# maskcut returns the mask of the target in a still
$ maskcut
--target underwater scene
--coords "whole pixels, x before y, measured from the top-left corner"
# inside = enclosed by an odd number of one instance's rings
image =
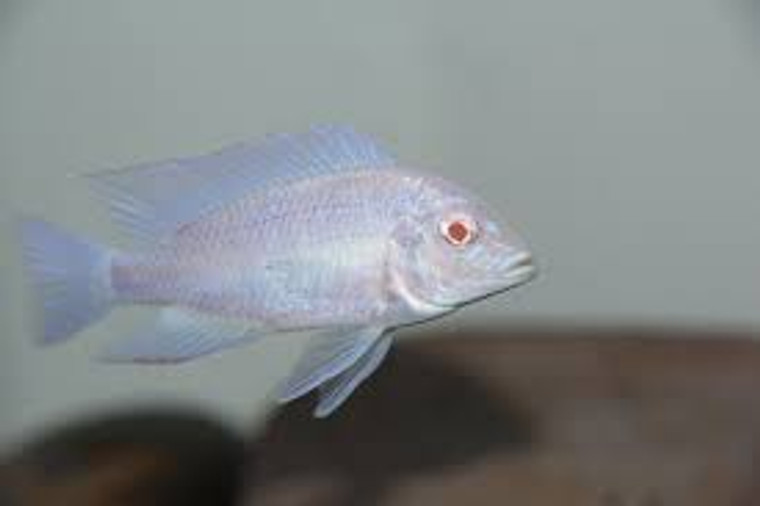
[[[206,2],[0,0],[0,323],[0,505],[216,505],[245,506],[473,505],[738,506],[760,504],[760,149],[760,5],[753,1],[444,1]]]

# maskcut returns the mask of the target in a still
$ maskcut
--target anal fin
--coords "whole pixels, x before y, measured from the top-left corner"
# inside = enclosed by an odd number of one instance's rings
[[[108,347],[101,359],[110,362],[161,363],[177,363],[184,362],[228,348],[253,341],[259,336],[250,329],[251,325],[247,322],[232,321],[187,310],[175,308],[168,308],[161,311],[157,324],[125,339],[118,340]]]

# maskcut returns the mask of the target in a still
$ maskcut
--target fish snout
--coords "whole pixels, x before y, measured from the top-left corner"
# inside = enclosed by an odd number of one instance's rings
[[[535,278],[538,272],[538,268],[531,253],[525,249],[520,251],[509,256],[502,266],[501,275],[505,282],[508,288],[523,284]]]

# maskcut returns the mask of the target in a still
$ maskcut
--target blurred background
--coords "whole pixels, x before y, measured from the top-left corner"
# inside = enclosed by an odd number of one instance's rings
[[[514,293],[482,302],[442,321],[408,333],[411,343],[437,354],[441,334],[453,335],[449,359],[478,353],[466,336],[479,335],[514,369],[514,345],[536,359],[537,369],[522,367],[523,376],[496,379],[483,371],[503,369],[498,363],[454,370],[512,389],[514,385],[556,380],[556,367],[601,386],[631,352],[641,364],[661,363],[661,346],[671,346],[668,357],[685,361],[683,377],[668,375],[668,367],[628,369],[629,377],[656,383],[648,392],[666,405],[684,396],[694,402],[670,418],[656,410],[655,422],[698,419],[692,409],[710,396],[736,403],[722,412],[741,426],[741,445],[754,441],[753,388],[755,339],[760,334],[760,9],[754,0],[422,1],[224,1],[206,2],[0,0],[0,203],[3,220],[0,248],[3,288],[0,292],[0,448],[13,452],[51,427],[135,407],[192,406],[235,434],[269,434],[270,391],[293,364],[304,342],[279,338],[179,367],[107,366],[90,360],[102,346],[151,316],[137,310],[120,311],[64,346],[42,350],[32,345],[24,302],[26,295],[12,225],[13,213],[42,215],[91,236],[119,245],[120,238],[77,175],[156,159],[200,153],[271,132],[303,130],[313,123],[341,122],[377,136],[408,165],[426,167],[469,186],[517,226],[534,249],[542,272],[538,280]],[[600,402],[617,422],[609,430],[640,450],[642,442],[624,429],[631,421],[626,391],[593,390],[560,419],[579,430],[569,413],[595,420]],[[442,441],[464,438],[472,421],[451,428]],[[552,411],[539,410],[529,416],[517,410],[531,428]],[[628,504],[594,486],[600,504]],[[354,428],[360,438],[373,438],[383,427]],[[577,354],[605,367],[596,377]],[[638,489],[636,501],[663,500]],[[519,390],[517,396],[529,404],[535,390]],[[444,404],[454,411],[461,399],[453,395]],[[591,445],[600,431],[583,431]],[[737,469],[750,474],[742,453]],[[678,460],[670,469],[695,470]],[[306,423],[296,431],[322,430]],[[614,346],[612,363],[603,346]],[[723,449],[740,443],[720,440]]]

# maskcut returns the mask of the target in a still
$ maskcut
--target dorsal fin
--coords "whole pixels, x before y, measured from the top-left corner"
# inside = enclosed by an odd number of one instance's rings
[[[348,126],[317,126],[304,133],[271,135],[258,142],[248,142],[231,145],[214,153],[193,157],[167,160],[135,166],[89,176],[97,193],[107,199],[115,221],[139,241],[150,242],[170,233],[181,225],[247,194],[275,184],[327,174],[382,169],[395,165],[395,159],[369,136],[357,132]]]

